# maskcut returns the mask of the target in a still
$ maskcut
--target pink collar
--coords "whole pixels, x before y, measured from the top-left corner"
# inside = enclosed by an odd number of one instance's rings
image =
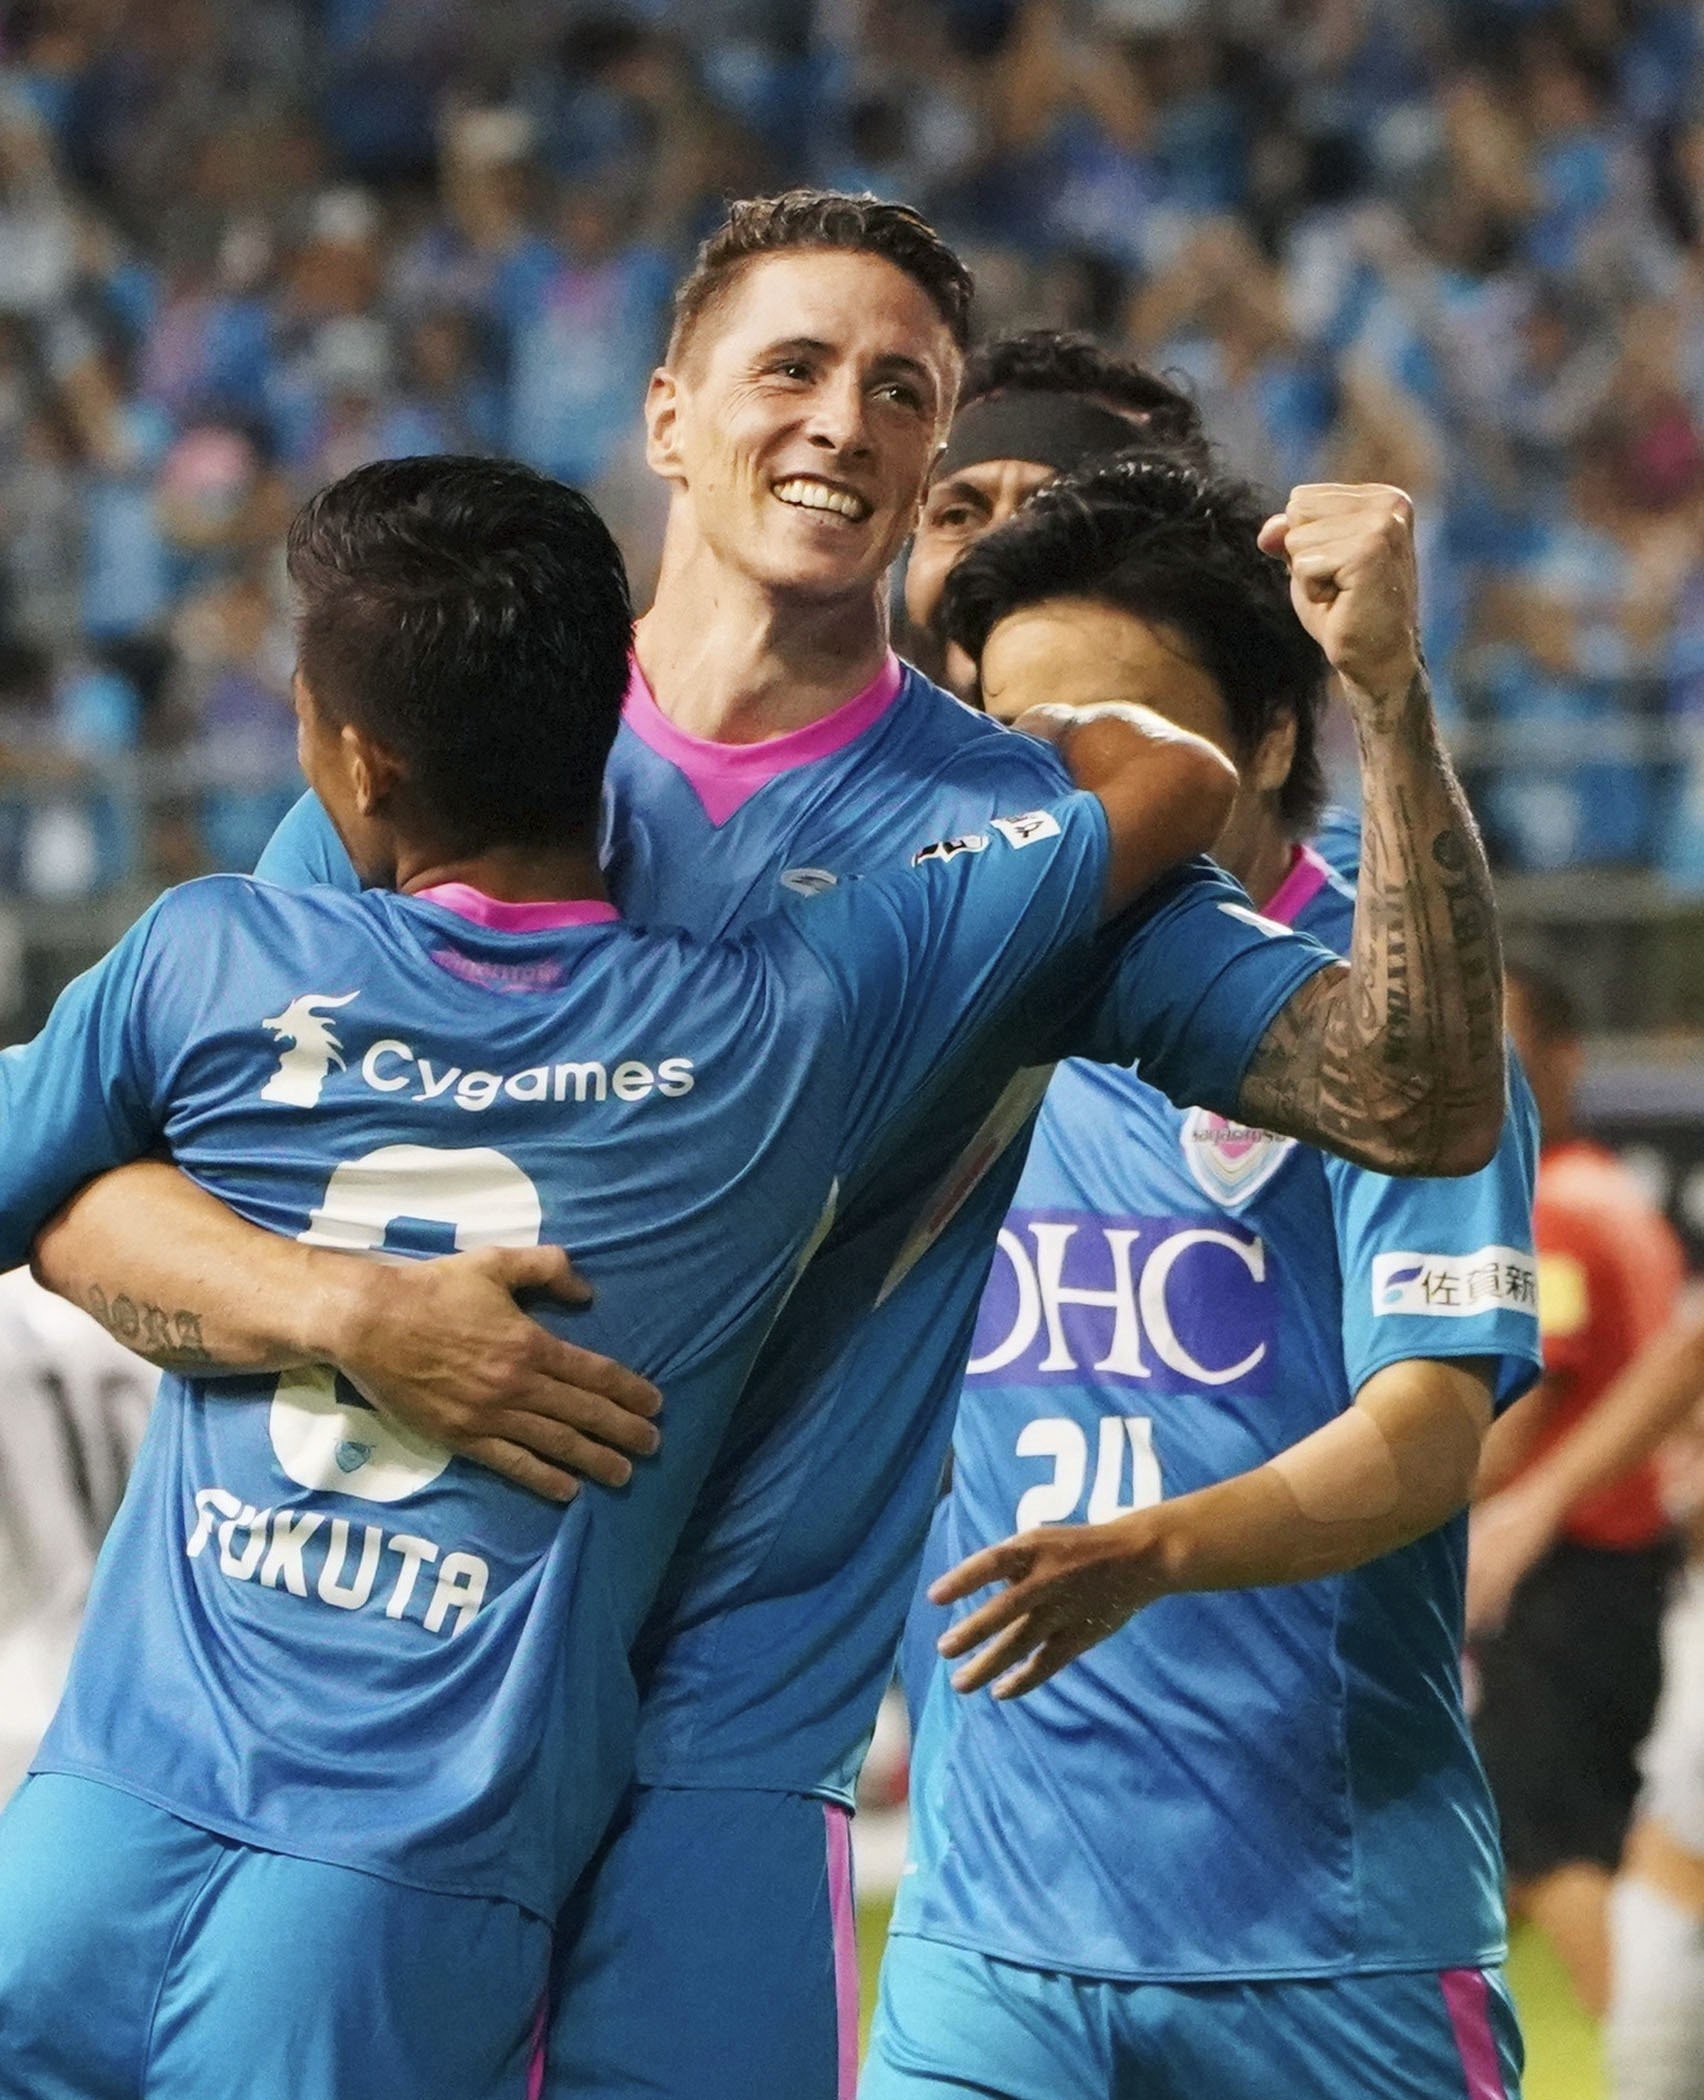
[[[413,893],[417,900],[428,902],[489,930],[511,933],[526,933],[617,921],[621,915],[612,904],[599,900],[582,899],[555,901],[511,902],[495,899],[461,882],[448,882]]]
[[[761,787],[781,773],[834,754],[859,737],[887,711],[900,691],[904,673],[898,659],[890,651],[877,675],[865,688],[835,710],[800,729],[752,744],[730,744],[692,736],[678,729],[659,708],[635,657],[624,706],[624,722],[644,743],[686,775],[713,825],[723,825]]]
[[[1332,872],[1329,863],[1312,847],[1303,841],[1294,848],[1289,869],[1279,886],[1265,905],[1260,908],[1262,916],[1286,926],[1291,926],[1306,907],[1330,881]]]

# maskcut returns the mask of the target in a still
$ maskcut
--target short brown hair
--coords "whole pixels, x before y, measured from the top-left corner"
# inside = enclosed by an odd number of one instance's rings
[[[309,499],[289,527],[287,565],[296,592],[298,663],[316,706],[334,724],[352,723],[403,756],[420,805],[456,850],[555,843],[595,834],[603,775],[627,687],[632,611],[621,554],[592,505],[575,491],[516,462],[452,456],[396,458],[360,467]]]
[[[725,220],[701,245],[692,269],[676,290],[668,359],[674,364],[706,314],[723,300],[749,264],[760,257],[797,250],[828,249],[881,256],[914,280],[930,297],[961,351],[968,345],[973,282],[966,267],[920,214],[908,206],[881,201],[872,196],[803,188],[731,202]]]

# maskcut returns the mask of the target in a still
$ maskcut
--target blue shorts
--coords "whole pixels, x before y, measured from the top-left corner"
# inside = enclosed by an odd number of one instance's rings
[[[756,1791],[649,1788],[631,1794],[611,1838],[561,1922],[544,2088],[548,2100],[633,2100],[851,2100],[857,2073],[858,1992],[848,1812],[813,1796]]]
[[[885,1952],[877,2010],[859,2100],[1278,2100],[1518,2100],[1523,2053],[1514,2011],[1500,1973],[1469,1969],[1298,1981],[1186,1984],[1106,1982],[1028,1968],[915,1936],[895,1936]]]
[[[182,2100],[241,2094],[244,2100],[419,2100],[527,2100],[534,2077],[550,1951],[549,1926],[515,1906],[495,1900],[429,1894],[348,1869],[234,1844],[117,1789],[83,1779],[47,1773],[27,1780],[0,1820],[0,2095],[6,2100]]]

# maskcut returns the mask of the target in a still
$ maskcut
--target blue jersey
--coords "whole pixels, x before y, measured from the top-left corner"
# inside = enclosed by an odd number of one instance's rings
[[[168,1384],[100,1562],[68,1690],[36,1768],[104,1780],[225,1835],[449,1892],[504,1896],[552,1917],[631,1771],[637,1703],[629,1650],[804,1245],[923,1080],[955,1065],[1038,965],[1094,928],[1107,841],[1100,803],[1077,795],[992,829],[979,853],[920,853],[917,868],[799,898],[736,942],[636,932],[606,907],[505,907],[453,887],[418,898],[287,892],[246,878],[215,877],[164,897],[98,968],[69,987],[37,1040],[0,1056],[0,1268],[22,1259],[42,1221],[90,1175],[164,1144],[187,1173],[256,1224],[313,1245],[405,1258],[491,1244],[572,1246],[599,1294],[576,1331],[629,1359],[669,1393],[668,1441],[622,1493],[592,1489],[564,1510],[392,1425],[326,1372]]]
[[[936,1494],[978,1298],[1047,1075],[1012,1070],[1057,1056],[1057,1029],[1026,1024],[977,1074],[957,1073],[917,1104],[902,1141],[845,1193],[838,1219],[772,1333],[641,1646],[646,1691],[636,1771],[649,1783],[815,1791],[848,1799],[894,1654]],[[706,743],[675,731],[637,678],[607,776],[606,863],[613,894],[631,920],[714,934],[744,925],[789,891],[832,885],[927,836],[977,843],[1001,809],[1061,792],[1058,758],[896,666],[834,715],[792,735],[741,748]],[[1300,982],[1332,958],[1317,943],[1252,920],[1243,891],[1205,862],[1160,887],[1105,969],[1078,968],[1050,1004],[1061,1015],[1092,990],[1070,1046],[1143,1065],[1177,1099],[1232,1109],[1248,1059],[1273,1015]],[[322,813],[305,801],[261,865],[279,881],[353,881]]]
[[[945,1617],[920,1597],[907,1646],[908,1690],[927,1693],[913,1764],[913,1862],[903,1881],[893,1929],[1030,1965],[1107,1979],[1252,1979],[1488,1965],[1502,1956],[1501,1870],[1495,1820],[1459,1694],[1466,1518],[1350,1573],[1295,1586],[1164,1598],[1022,1701],[955,1695],[932,1648]],[[982,1306],[954,1443],[953,1479],[928,1553],[931,1572],[1035,1523],[1097,1520],[1255,1468],[1340,1414],[1371,1375],[1402,1359],[1488,1358],[1500,1407],[1526,1389],[1540,1369],[1531,1220],[1537,1120],[1520,1074],[1501,1149],[1487,1169],[1461,1181],[1395,1181],[1200,1112],[1180,1113],[1133,1074],[1069,1063],[1056,1075]],[[1346,944],[1353,898],[1320,858],[1305,853],[1273,905]]]

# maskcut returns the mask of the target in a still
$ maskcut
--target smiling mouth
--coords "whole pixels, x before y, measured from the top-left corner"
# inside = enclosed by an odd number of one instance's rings
[[[851,489],[810,477],[792,477],[776,483],[772,491],[776,498],[787,505],[821,514],[831,514],[859,524],[871,515],[871,505]]]

